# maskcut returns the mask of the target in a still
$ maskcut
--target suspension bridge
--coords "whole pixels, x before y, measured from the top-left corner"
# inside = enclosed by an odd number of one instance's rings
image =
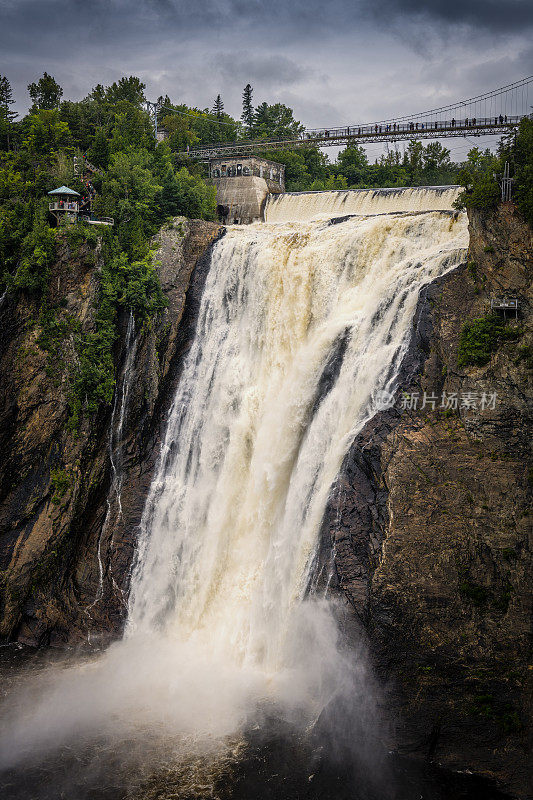
[[[361,145],[379,142],[391,142],[415,139],[432,139],[458,137],[473,137],[508,134],[514,132],[523,118],[531,115],[529,92],[533,76],[529,76],[516,82],[468,99],[420,113],[369,123],[312,129],[306,129],[300,133],[274,138],[248,139],[244,137],[235,141],[222,141],[200,145],[178,155],[205,160],[227,156],[246,156],[264,150],[274,151],[302,147],[315,147],[344,146],[354,144]],[[146,100],[145,107],[152,120],[156,137],[158,129],[158,119],[166,113],[185,113]]]

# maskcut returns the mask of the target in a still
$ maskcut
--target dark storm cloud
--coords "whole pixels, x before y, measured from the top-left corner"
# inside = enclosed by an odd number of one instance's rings
[[[217,53],[213,60],[213,65],[225,80],[236,80],[242,83],[261,81],[265,87],[279,85],[288,86],[298,82],[303,78],[308,76],[308,72],[300,67],[296,61],[281,55],[270,55],[246,51],[238,52],[233,51]]]
[[[315,40],[319,42],[377,23],[386,26],[391,18],[400,18],[407,25],[421,21],[434,26],[470,26],[473,30],[486,29],[494,33],[521,31],[532,23],[530,0],[369,0],[291,0],[142,0],[7,0],[0,0],[0,43],[5,54],[25,51],[28,56],[49,53],[51,47],[62,48],[65,53],[71,53],[81,46],[126,48],[154,44],[172,36],[177,45],[190,37],[232,37],[238,50],[243,47],[243,39],[255,36],[263,45],[270,44]]]
[[[254,100],[286,103],[294,107],[297,117],[310,125],[353,123],[354,119],[375,118],[403,112],[414,95],[421,107],[431,107],[508,83],[532,70],[527,0],[370,0],[158,0],[0,0],[0,72],[12,80],[19,112],[26,110],[28,101],[26,86],[45,70],[54,75],[63,87],[65,99],[82,98],[96,83],[110,84],[124,74],[137,74],[146,83],[148,98],[167,93],[174,99],[208,108],[220,91],[229,112],[240,116],[242,86],[249,81],[255,86]]]
[[[396,17],[429,23],[435,26],[445,24],[452,27],[469,27],[475,30],[483,29],[497,35],[512,32],[521,32],[533,26],[533,14],[531,0],[369,0],[367,8],[372,10],[377,17],[386,20],[388,15],[392,14]]]

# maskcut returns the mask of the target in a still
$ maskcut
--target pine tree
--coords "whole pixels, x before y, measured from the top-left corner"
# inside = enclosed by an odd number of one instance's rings
[[[243,92],[243,109],[241,118],[250,133],[254,124],[254,110],[252,102],[253,89],[250,84],[247,84]]]
[[[7,77],[0,75],[0,134],[4,137],[7,144],[8,151],[10,147],[10,132],[12,124],[17,115],[16,112],[10,110],[9,106],[14,103],[11,86]]]
[[[216,119],[221,119],[223,115],[224,109],[224,104],[220,94],[218,94],[215,101],[212,109],[212,113],[218,118]]]

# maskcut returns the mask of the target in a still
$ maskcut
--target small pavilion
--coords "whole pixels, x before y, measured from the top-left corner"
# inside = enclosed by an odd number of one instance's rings
[[[78,220],[80,194],[66,186],[62,186],[47,193],[50,198],[49,209],[59,224],[64,223],[76,223]]]

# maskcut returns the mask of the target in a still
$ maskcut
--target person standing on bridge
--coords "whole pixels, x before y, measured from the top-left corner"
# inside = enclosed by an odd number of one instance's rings
[[[456,123],[455,118],[452,118],[451,125],[453,127],[455,127]]]

